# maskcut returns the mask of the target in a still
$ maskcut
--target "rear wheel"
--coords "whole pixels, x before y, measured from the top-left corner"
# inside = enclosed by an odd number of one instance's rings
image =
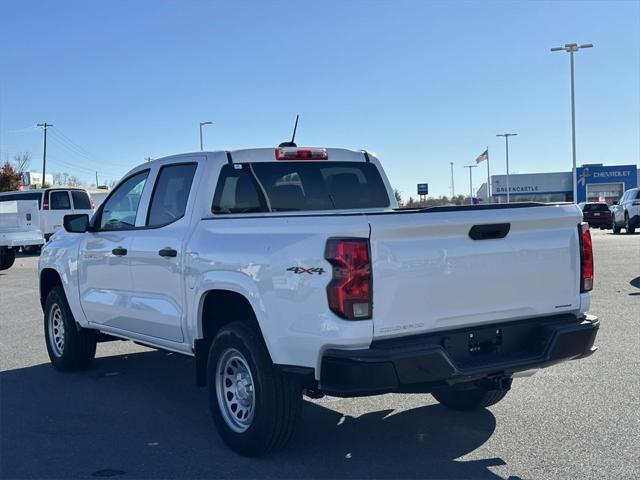
[[[295,380],[280,373],[273,364],[261,336],[249,325],[243,322],[233,322],[222,329],[213,340],[209,354],[207,370],[207,380],[210,410],[219,433],[225,443],[234,451],[244,456],[257,456],[282,448],[292,437],[300,417],[302,404],[302,393],[300,385]]]
[[[89,367],[95,355],[96,349],[96,336],[91,332],[78,328],[69,307],[62,287],[55,287],[47,296],[45,307],[44,324],[45,341],[51,362],[56,369],[62,371],[75,371],[85,369]]]
[[[432,395],[441,404],[454,410],[465,411],[489,407],[501,401],[508,393],[509,389],[493,388],[489,388],[481,386],[474,386],[469,388],[447,387],[432,393]]]
[[[10,268],[14,264],[16,255],[15,249],[11,248],[2,248],[0,251],[0,270],[5,270]]]
[[[627,234],[633,234],[635,231],[635,226],[631,226],[629,217],[628,213],[625,213],[625,229]]]

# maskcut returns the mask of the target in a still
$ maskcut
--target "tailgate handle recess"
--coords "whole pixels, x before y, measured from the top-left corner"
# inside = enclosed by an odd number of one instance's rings
[[[499,239],[506,237],[510,230],[510,223],[502,223],[498,224],[474,225],[469,232],[469,237],[474,240],[478,240]]]

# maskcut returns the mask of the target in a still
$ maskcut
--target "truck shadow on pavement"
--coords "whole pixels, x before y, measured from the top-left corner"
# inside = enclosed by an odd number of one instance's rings
[[[315,402],[305,401],[300,429],[287,449],[271,456],[254,459],[240,457],[227,449],[217,435],[208,411],[205,390],[195,387],[193,359],[163,352],[149,352],[98,358],[87,372],[67,374],[57,372],[48,364],[0,372],[0,478],[8,478],[243,478],[470,478],[491,479],[500,478],[487,468],[506,464],[499,457],[467,461],[456,459],[475,450],[490,438],[496,426],[495,417],[487,410],[471,413],[452,412],[432,402],[425,394],[425,406],[395,413],[391,403],[388,410],[374,411],[355,418],[340,414],[342,400],[327,398]]]

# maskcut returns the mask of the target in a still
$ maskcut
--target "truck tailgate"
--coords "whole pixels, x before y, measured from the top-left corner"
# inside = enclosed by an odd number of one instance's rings
[[[583,215],[576,206],[563,204],[505,208],[431,209],[430,211],[398,212],[367,216],[371,227],[370,237],[372,253],[374,338],[416,334],[424,332],[577,311],[580,307],[580,264],[578,227]],[[479,233],[474,240],[469,233],[475,225]],[[508,230],[503,238],[480,238],[501,236]]]

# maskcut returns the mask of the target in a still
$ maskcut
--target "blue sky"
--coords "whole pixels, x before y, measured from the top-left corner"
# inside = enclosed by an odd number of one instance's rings
[[[1,1],[2,39],[0,64],[0,159],[28,150],[33,154],[32,168],[41,169],[42,132],[32,126],[45,121],[55,125],[48,151],[48,172],[68,172],[91,182],[97,170],[101,179],[115,179],[148,157],[198,150],[198,121],[217,122],[204,133],[208,150],[273,145],[289,137],[295,113],[301,113],[298,145],[362,148],[378,153],[394,186],[414,196],[416,182],[428,182],[434,195],[449,194],[449,162],[455,162],[456,191],[468,191],[468,173],[463,167],[489,146],[492,173],[504,173],[504,141],[494,135],[506,131],[520,134],[510,142],[511,172],[569,171],[571,166],[569,64],[567,53],[550,53],[548,48],[570,42],[593,43],[596,47],[576,53],[576,79],[578,163],[638,164],[640,156],[640,2],[503,2],[331,2],[69,1]],[[487,177],[484,165],[473,172],[476,188]]]

